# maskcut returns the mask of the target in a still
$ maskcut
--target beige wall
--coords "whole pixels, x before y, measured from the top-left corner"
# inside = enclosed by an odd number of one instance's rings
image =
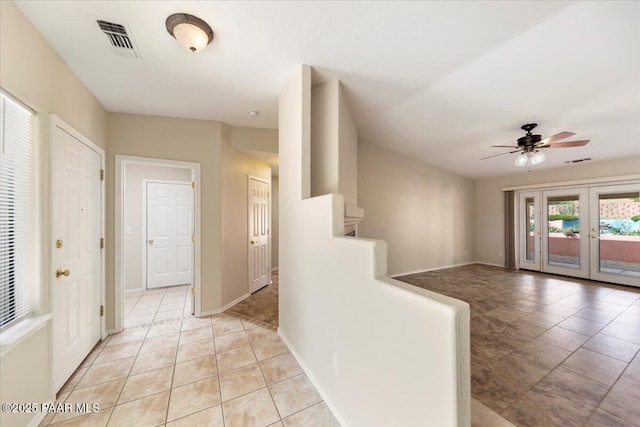
[[[106,238],[107,258],[107,302],[106,307],[108,327],[113,327],[114,293],[113,281],[114,261],[114,184],[115,154],[195,162],[201,164],[201,207],[202,221],[201,225],[202,285],[202,312],[221,308],[221,265],[221,211],[220,207],[221,193],[221,122],[211,121],[182,119],[139,115],[110,113],[108,125],[107,174],[107,234]]]
[[[271,251],[272,269],[277,269],[279,264],[279,176],[272,176],[271,181],[271,207],[272,211],[271,220]]]
[[[521,172],[498,178],[476,181],[476,249],[477,261],[504,266],[504,200],[501,188],[509,186],[516,186],[534,184],[543,184],[575,180],[610,177],[640,173],[640,155],[620,160],[599,162],[592,162],[553,169],[534,169],[530,172]]]
[[[230,132],[231,144],[234,148],[242,150],[248,150],[276,154],[278,153],[278,133],[277,129],[238,127],[230,127]]]
[[[222,248],[222,307],[249,293],[248,280],[248,175],[268,180],[271,178],[271,169],[269,165],[242,152],[233,148],[230,143],[231,127],[223,124],[222,166]]]
[[[36,165],[39,172],[37,185],[39,222],[34,227],[42,245],[40,249],[41,259],[36,262],[42,272],[43,311],[49,311],[48,296],[50,291],[51,267],[49,261],[51,244],[48,218],[50,187],[49,114],[54,113],[97,145],[105,148],[107,112],[92,95],[20,11],[12,1],[0,1],[0,87],[36,111],[35,130]],[[0,359],[1,388],[0,393],[2,402],[46,402],[54,398],[51,388],[51,330],[49,325],[18,345]],[[0,417],[0,426],[23,426],[29,424],[34,414],[13,414],[1,412]]]
[[[334,193],[338,194],[339,179],[338,144],[338,122],[335,118],[338,102],[338,90],[339,84],[336,80],[313,85],[311,91],[311,195],[315,196]]]
[[[280,142],[280,240],[279,333],[342,425],[361,426],[470,426],[470,401],[469,308],[466,303],[386,278],[386,243],[382,241],[339,236],[344,232],[344,197],[334,194],[308,198],[310,191],[308,153],[310,142],[311,69],[302,65],[282,91],[279,104]],[[335,372],[331,363],[336,357],[340,368]],[[384,345],[371,347],[384,336]]]
[[[338,79],[312,85],[311,113],[311,195],[315,196],[327,194],[342,194],[346,203],[357,205],[357,132],[348,103]]]
[[[131,164],[127,164],[125,174],[124,227],[131,229],[131,235],[125,232],[123,244],[124,276],[124,290],[147,288],[143,280],[143,246],[146,233],[143,229],[143,203],[143,180],[150,179],[173,181],[191,182],[191,169]]]
[[[428,165],[378,146],[361,141],[358,147],[358,205],[365,210],[365,216],[359,227],[359,236],[386,240],[389,244],[388,270],[391,275],[475,261],[475,185],[474,181],[436,167]]]
[[[358,206],[358,180],[357,176],[358,170],[358,144],[357,129],[351,113],[349,105],[340,83],[338,97],[338,123],[339,131],[338,135],[339,141],[338,156],[339,172],[339,182],[338,193],[342,194],[346,203]]]

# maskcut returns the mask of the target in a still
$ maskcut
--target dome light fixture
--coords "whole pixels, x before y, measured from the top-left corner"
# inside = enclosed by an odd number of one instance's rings
[[[210,26],[203,20],[193,15],[182,13],[177,13],[169,16],[166,20],[166,28],[170,35],[174,37],[182,47],[189,50],[194,53],[203,50],[213,40],[214,34]]]

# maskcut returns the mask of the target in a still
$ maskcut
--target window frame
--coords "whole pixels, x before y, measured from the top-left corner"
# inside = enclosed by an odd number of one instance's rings
[[[0,88],[0,98],[3,103],[10,102],[30,113],[30,136],[28,148],[30,159],[26,173],[29,178],[29,210],[24,221],[29,224],[23,253],[25,270],[24,274],[14,286],[18,287],[24,286],[16,290],[30,300],[29,311],[24,313],[19,313],[0,327],[0,355],[3,355],[20,342],[43,327],[51,315],[42,315],[43,301],[43,292],[41,278],[40,238],[41,232],[40,220],[41,221],[39,197],[39,152],[37,142],[38,115],[35,110],[5,90]],[[5,117],[2,117],[2,125],[0,132],[5,132]],[[4,150],[3,145],[0,150]]]

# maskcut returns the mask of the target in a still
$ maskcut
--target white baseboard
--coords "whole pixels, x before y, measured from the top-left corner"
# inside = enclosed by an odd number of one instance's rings
[[[408,272],[396,273],[388,276],[390,277],[397,277],[421,273],[445,269],[457,267],[469,265],[479,263],[475,261],[470,261],[472,262],[467,262],[463,263],[455,264],[424,269],[409,271]]]
[[[205,311],[201,311],[200,316],[203,317],[211,315],[219,314],[227,310],[233,306],[239,303],[250,296],[252,294],[248,293],[244,295],[229,303],[221,308],[212,310]]]
[[[47,412],[39,411],[33,419],[29,422],[28,427],[37,427],[47,415]],[[51,401],[46,402],[46,406],[50,406],[53,405],[54,401],[49,400]]]
[[[112,335],[121,332],[115,329],[110,329],[105,331],[106,336]]]
[[[146,288],[136,288],[134,289],[127,289],[125,290],[125,294],[128,293],[132,293],[137,292],[146,291]]]
[[[321,386],[317,380],[300,357],[282,330],[278,327],[277,332],[285,344],[289,349],[291,353],[307,376],[330,410],[341,426],[348,427],[349,425],[333,403],[331,398]]]
[[[492,263],[477,261],[474,263],[478,264],[497,267],[503,268],[507,268],[503,265]]]

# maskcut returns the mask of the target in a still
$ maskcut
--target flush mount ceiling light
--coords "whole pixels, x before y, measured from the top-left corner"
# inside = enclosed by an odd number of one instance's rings
[[[169,16],[166,21],[166,30],[177,40],[180,45],[194,53],[203,50],[213,40],[214,34],[210,26],[203,20],[193,15],[181,13],[177,13]]]
[[[248,113],[249,116],[253,118],[258,116],[259,115],[259,111],[255,110],[249,110]]]

